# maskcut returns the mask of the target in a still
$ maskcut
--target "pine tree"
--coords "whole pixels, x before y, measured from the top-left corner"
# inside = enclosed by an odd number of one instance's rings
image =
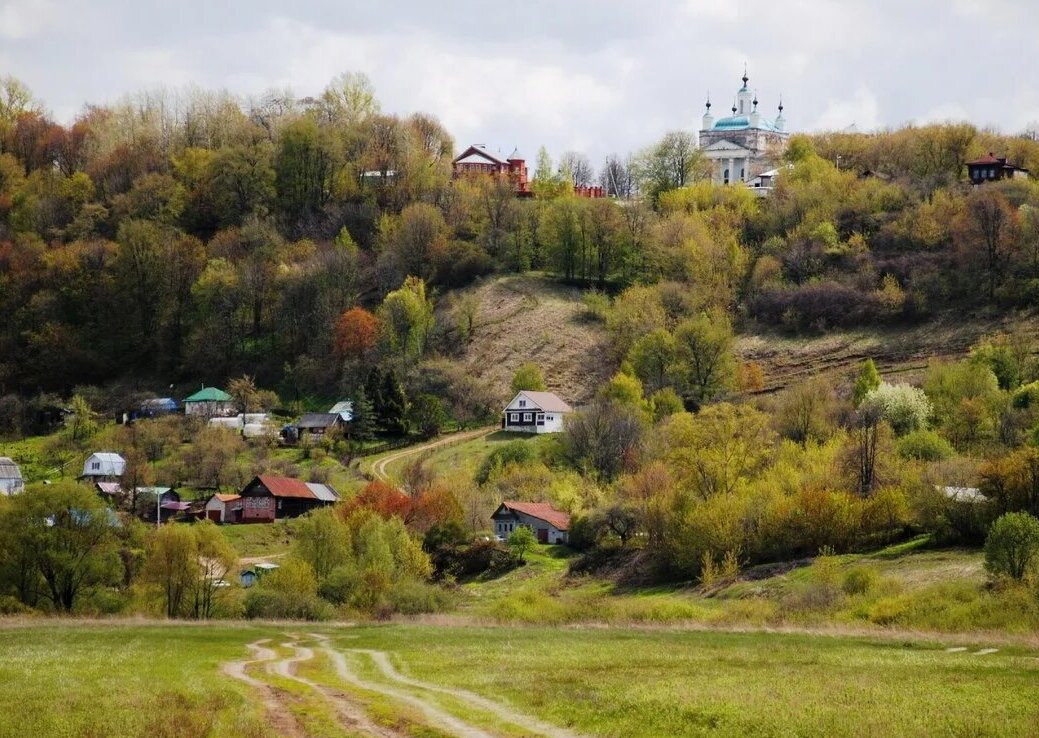
[[[402,386],[395,372],[392,368],[384,375],[382,391],[383,409],[380,419],[386,432],[395,435],[406,435],[408,431],[407,414],[407,399]]]
[[[372,404],[363,388],[359,388],[355,395],[352,407],[352,420],[350,426],[350,433],[353,440],[360,442],[369,441],[373,438],[375,429],[375,416]]]
[[[372,422],[373,430],[378,430],[384,427],[382,420],[385,414],[385,405],[383,393],[383,376],[377,365],[370,372],[367,377],[364,389],[365,394],[372,408]]]

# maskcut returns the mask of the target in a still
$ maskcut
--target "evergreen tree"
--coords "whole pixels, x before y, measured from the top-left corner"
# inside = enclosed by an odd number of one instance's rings
[[[364,388],[359,388],[354,397],[352,409],[352,420],[350,426],[350,435],[353,440],[361,442],[372,440],[375,430],[376,419],[373,407]]]
[[[390,369],[383,377],[382,397],[383,405],[383,410],[379,417],[385,432],[395,435],[406,435],[408,431],[407,412],[407,399],[403,388],[394,370]]]
[[[372,410],[372,422],[373,430],[377,430],[384,427],[382,421],[385,414],[385,405],[383,391],[383,376],[378,366],[374,366],[368,375],[364,388],[365,395],[371,406]]]

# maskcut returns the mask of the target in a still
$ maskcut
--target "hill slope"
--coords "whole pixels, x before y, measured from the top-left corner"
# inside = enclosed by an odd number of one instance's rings
[[[502,396],[508,395],[510,382],[517,368],[525,362],[534,362],[541,368],[548,388],[573,404],[590,400],[597,387],[615,371],[616,367],[609,358],[608,337],[601,325],[587,321],[582,316],[582,289],[565,286],[533,275],[519,275],[494,279],[459,292],[460,299],[475,299],[477,308],[474,332],[459,359],[473,375],[490,382],[494,391]]]

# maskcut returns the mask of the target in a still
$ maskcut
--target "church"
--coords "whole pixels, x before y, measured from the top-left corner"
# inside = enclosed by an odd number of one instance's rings
[[[711,113],[711,103],[708,97],[699,135],[699,147],[712,166],[712,180],[718,184],[727,184],[735,182],[747,182],[775,166],[776,160],[786,144],[789,134],[785,129],[786,122],[783,113],[784,109],[781,98],[778,107],[778,116],[773,120],[768,119],[758,112],[758,101],[756,93],[752,93],[748,86],[749,79],[745,70],[742,79],[743,85],[738,91],[732,107],[732,115],[715,120]]]

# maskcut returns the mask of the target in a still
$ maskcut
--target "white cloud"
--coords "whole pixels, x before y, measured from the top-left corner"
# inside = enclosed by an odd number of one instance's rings
[[[15,40],[27,39],[37,35],[54,19],[54,4],[49,0],[8,0],[0,3],[0,38]]]
[[[880,126],[881,120],[879,106],[876,96],[867,88],[859,87],[850,98],[836,99],[828,102],[823,112],[816,120],[811,129],[818,130],[843,130],[854,125],[857,130],[862,131],[873,130]]]

